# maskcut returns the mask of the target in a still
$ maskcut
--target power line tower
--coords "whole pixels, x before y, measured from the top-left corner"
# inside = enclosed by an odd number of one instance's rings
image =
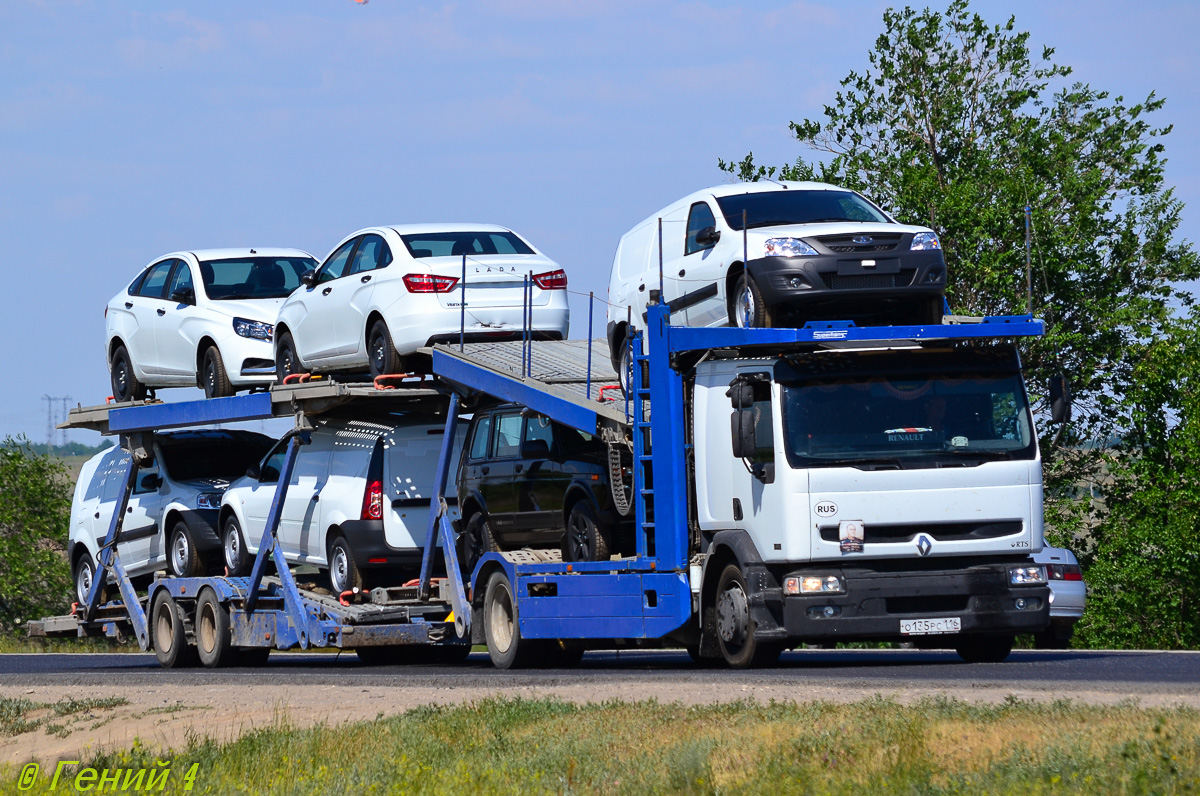
[[[47,404],[46,427],[46,440],[47,452],[51,453],[56,443],[61,446],[67,444],[67,433],[65,429],[61,431],[55,428],[58,422],[65,422],[69,413],[70,396],[51,396],[47,394],[41,397]]]
[[[69,396],[60,397],[61,405],[61,409],[60,422],[66,422],[69,415],[69,405],[72,398]],[[68,433],[66,429],[59,430],[59,442],[60,446],[65,446],[68,441]]]
[[[46,439],[47,453],[49,453],[54,444],[54,434],[55,430],[54,413],[54,403],[58,398],[45,394],[42,398],[47,404],[46,427]]]

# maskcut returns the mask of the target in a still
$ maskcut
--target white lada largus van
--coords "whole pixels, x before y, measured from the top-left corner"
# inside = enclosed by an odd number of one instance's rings
[[[608,337],[615,367],[623,373],[619,359],[631,329],[642,328],[651,291],[660,291],[660,257],[661,253],[661,301],[671,305],[672,324],[690,326],[801,326],[813,320],[851,320],[857,323],[940,323],[943,316],[946,269],[938,237],[932,229],[900,224],[860,194],[830,184],[806,182],[758,182],[722,185],[695,192],[649,216],[621,238],[610,275]]]
[[[376,418],[327,417],[320,420],[297,456],[276,534],[287,561],[312,565],[326,571],[335,595],[365,584],[395,585],[416,576],[428,527],[432,485],[445,425],[393,415]],[[220,522],[224,559],[230,575],[247,575],[257,554],[289,441],[285,438],[242,478],[232,484],[221,499]],[[462,423],[456,439],[450,473],[456,473],[466,425]],[[459,518],[453,483],[444,491],[452,520]]]

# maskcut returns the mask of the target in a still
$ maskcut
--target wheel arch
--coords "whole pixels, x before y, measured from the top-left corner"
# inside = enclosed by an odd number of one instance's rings
[[[597,516],[599,515],[599,507],[592,492],[576,481],[568,487],[563,499],[562,519],[564,528],[566,527],[572,510],[580,501],[587,501]]]
[[[732,303],[735,291],[737,281],[745,271],[745,264],[739,259],[730,264],[724,279],[725,295],[725,301],[727,312],[731,319],[733,316],[733,312]]]

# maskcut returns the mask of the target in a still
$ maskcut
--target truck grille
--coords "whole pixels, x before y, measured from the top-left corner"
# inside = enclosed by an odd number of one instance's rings
[[[834,273],[821,274],[822,279],[830,290],[853,290],[882,289],[900,287],[906,287],[910,285],[916,272],[915,269],[902,269],[899,274],[864,274],[842,275]]]
[[[977,523],[971,522],[919,525],[889,525],[864,523],[864,542],[889,543],[913,541],[919,533],[925,533],[937,542],[996,538],[1020,533],[1023,528],[1020,520]],[[839,542],[839,530],[837,526],[824,526],[819,529],[822,541]]]
[[[853,233],[815,237],[817,241],[833,252],[842,253],[868,253],[894,250],[899,244],[903,234],[895,233]],[[857,237],[861,238],[866,237],[871,238],[871,243],[856,243],[853,239]]]

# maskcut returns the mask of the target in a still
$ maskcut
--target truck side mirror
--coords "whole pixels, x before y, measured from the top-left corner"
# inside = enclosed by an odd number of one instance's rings
[[[1051,418],[1053,422],[1058,423],[1068,422],[1071,418],[1071,397],[1069,385],[1064,375],[1060,373],[1049,377],[1049,396],[1051,408]]]
[[[697,232],[695,239],[697,244],[704,246],[710,246],[715,245],[719,240],[722,234],[713,226],[706,226]]]
[[[754,403],[754,390],[752,384],[739,378],[732,381],[726,395],[730,399],[734,411],[731,416],[731,438],[734,457],[746,459],[752,458],[756,449],[755,426],[753,409]]]

